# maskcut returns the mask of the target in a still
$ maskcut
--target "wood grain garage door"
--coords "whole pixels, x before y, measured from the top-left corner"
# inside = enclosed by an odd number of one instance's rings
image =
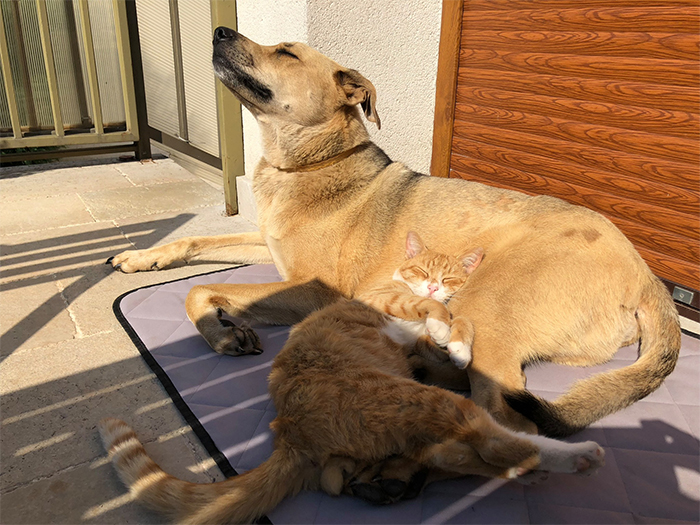
[[[463,0],[445,0],[439,66],[432,173],[439,176],[459,177],[532,194],[550,194],[603,213],[627,235],[658,276],[695,290],[700,289],[700,138],[699,125],[700,89],[698,58],[700,11],[698,0]]]

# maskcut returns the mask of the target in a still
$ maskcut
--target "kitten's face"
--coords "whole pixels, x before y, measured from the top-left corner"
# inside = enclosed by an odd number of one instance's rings
[[[443,303],[447,302],[452,296],[467,280],[468,274],[462,261],[455,257],[423,249],[420,253],[405,261],[395,272],[393,279],[406,283],[415,295],[433,299]]]

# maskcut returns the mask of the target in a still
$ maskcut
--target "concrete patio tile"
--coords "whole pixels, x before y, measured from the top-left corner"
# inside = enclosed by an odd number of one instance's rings
[[[98,459],[2,494],[2,523],[33,524],[41,523],[64,524],[89,523],[102,524],[145,524],[168,523],[167,519],[134,502],[118,478],[111,464],[102,459]],[[201,483],[224,479],[216,467],[204,468],[186,436],[178,436],[167,441],[146,443],[145,447],[150,456],[171,474],[189,481]]]
[[[118,169],[119,164],[97,166],[63,168],[22,174],[18,173],[11,177],[0,174],[0,203],[18,200],[35,198],[39,192],[44,195],[53,196],[67,194],[77,194],[94,191],[132,187],[133,185]]]
[[[136,186],[128,188],[90,192],[81,195],[92,215],[99,221],[131,217],[220,204],[224,201],[223,189],[218,189],[198,179],[194,181],[165,183],[152,186]]]
[[[110,256],[118,252],[132,247],[121,231],[110,223],[94,223],[43,231],[0,237],[0,284],[41,276],[57,278],[79,275],[81,268],[103,262]]]
[[[0,301],[0,325],[2,329],[2,335],[0,339],[0,354],[4,356],[20,347],[27,348],[41,346],[68,340],[72,340],[75,334],[75,326],[68,313],[65,309],[65,303],[55,283],[41,278],[36,278],[0,286],[2,297]]]
[[[168,182],[193,181],[202,181],[199,178],[169,158],[145,163],[134,162],[118,164],[113,166],[130,181],[137,186],[157,184]]]
[[[252,231],[257,231],[257,226],[238,215],[232,216],[225,216],[225,207],[223,202],[214,206],[177,212],[150,215],[146,217],[116,219],[115,222],[131,242],[139,249],[162,244],[189,236],[219,235]],[[151,237],[145,237],[143,232],[151,232]],[[156,236],[157,240],[153,241]]]
[[[0,479],[1,491],[97,458],[103,453],[95,425],[104,417],[117,417],[132,424],[143,441],[151,441],[163,435],[174,437],[189,430],[179,413],[126,334],[122,332],[113,332],[41,348],[18,352],[4,361],[0,370],[2,377],[2,447],[0,454],[4,472]]]
[[[68,308],[77,328],[78,335],[85,336],[113,330],[123,330],[113,311],[112,306],[115,299],[126,292],[140,287],[193,275],[226,268],[232,264],[204,264],[186,265],[160,272],[141,272],[133,274],[124,274],[113,269],[102,261],[80,269],[80,275],[59,279],[59,284],[63,290],[62,295],[68,303]],[[122,250],[116,250],[113,254],[118,253]]]
[[[10,396],[14,393],[42,387],[43,384],[60,380],[126,361],[139,355],[125,331],[116,331],[79,339],[73,339],[46,346],[19,350],[10,355],[0,363],[0,374],[2,378],[0,385],[0,396]],[[129,371],[133,378],[151,371],[147,367],[134,365]],[[11,406],[2,414],[3,418],[14,416],[23,408],[16,406]],[[71,393],[65,390],[66,395]]]
[[[2,523],[161,523],[165,520],[133,503],[107,462],[95,426],[105,416],[119,417],[132,424],[154,458],[174,475],[193,481],[207,481],[222,476],[112,313],[113,299],[134,288],[232,266],[228,264],[192,263],[164,271],[124,275],[103,263],[109,257],[131,247],[146,248],[190,235],[212,235],[255,230],[255,226],[239,217],[224,217],[223,190],[203,181],[170,160],[151,163],[119,163],[81,167],[26,167],[0,171],[0,322],[5,333],[0,342],[0,412],[2,416],[0,459],[0,490],[2,501]]]
[[[0,319],[5,327],[12,327],[27,316],[33,318],[19,335],[16,330],[11,334],[23,342],[30,334],[35,337],[26,344],[35,346],[122,328],[112,311],[112,302],[121,294],[137,287],[231,266],[226,264],[194,264],[164,273],[146,272],[135,275],[127,275],[116,272],[108,265],[104,264],[107,258],[134,247],[118,228],[109,223],[93,223],[86,225],[1,237],[0,276],[5,308],[12,312],[4,312],[0,305]],[[191,234],[220,233],[253,229],[253,225],[237,217],[223,217],[223,205],[180,214],[170,214],[134,219],[124,228],[139,247],[148,247],[159,243],[165,237],[172,239]],[[54,331],[47,329],[48,339],[41,337],[45,331],[36,329],[55,316],[65,320],[65,330]],[[54,296],[52,302],[39,308],[48,298]]]
[[[13,199],[2,202],[0,206],[0,235],[5,235],[70,226],[95,222],[85,205],[79,196],[75,194],[55,195],[35,196],[34,198],[18,200]]]

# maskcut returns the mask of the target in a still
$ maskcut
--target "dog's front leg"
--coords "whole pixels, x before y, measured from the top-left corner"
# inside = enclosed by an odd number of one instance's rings
[[[217,284],[196,286],[191,289],[186,300],[186,308],[188,316],[215,352],[233,355],[240,355],[260,352],[259,341],[253,330],[245,326],[236,326],[230,321],[220,319],[224,312],[234,317],[241,317],[269,324],[290,325],[299,322],[312,312],[330,304],[338,299],[341,295],[338,291],[317,280],[305,282],[293,281],[253,284]]]
[[[127,250],[107,260],[116,269],[126,273],[141,271],[159,270],[178,261],[206,260],[212,262],[226,262],[246,264],[273,263],[272,259],[268,249],[259,232],[247,232],[238,234],[198,237],[188,237],[154,248],[139,250]]]

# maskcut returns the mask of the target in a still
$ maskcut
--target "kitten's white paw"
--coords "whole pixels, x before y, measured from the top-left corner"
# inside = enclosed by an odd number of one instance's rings
[[[601,467],[605,465],[605,459],[604,461],[605,452],[597,443],[590,441],[588,442],[580,443],[580,448],[574,461],[575,473],[580,475],[589,476],[596,473]]]
[[[449,325],[435,318],[428,317],[425,324],[427,333],[436,344],[444,347],[449,341],[451,331]]]
[[[467,367],[471,361],[472,357],[471,346],[460,341],[452,341],[447,344],[447,348],[451,360],[458,368],[463,369]]]
[[[597,472],[605,464],[604,457],[606,452],[596,443],[591,441],[571,444],[558,441],[541,436],[527,436],[540,447],[540,453],[541,461],[539,469],[555,472],[572,473],[588,476]]]

